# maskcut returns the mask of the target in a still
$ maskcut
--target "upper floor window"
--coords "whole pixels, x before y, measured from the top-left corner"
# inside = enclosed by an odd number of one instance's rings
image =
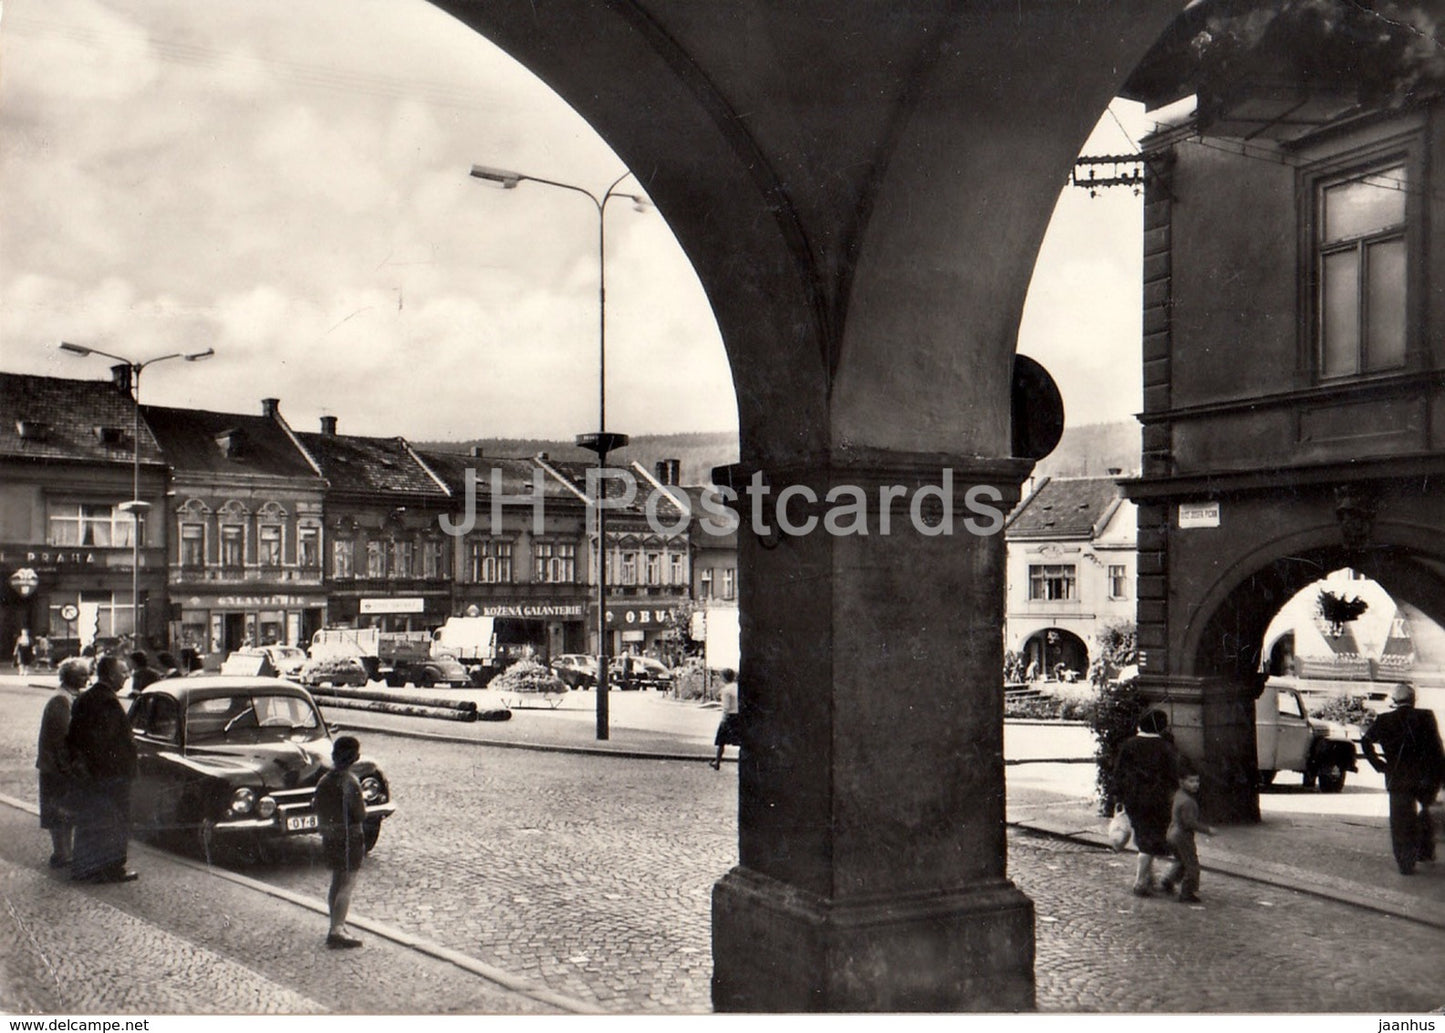
[[[48,509],[47,544],[60,546],[131,547],[134,523],[131,515],[112,505],[73,503],[52,503]]]
[[[663,556],[659,553],[649,552],[645,554],[646,585],[662,585]]]
[[[353,540],[346,538],[333,539],[332,560],[332,576],[339,579],[350,578],[354,577],[355,571],[354,559],[355,555],[355,544]]]
[[[687,582],[686,575],[686,557],[680,553],[673,553],[670,557],[670,583],[674,585],[685,586]]]
[[[282,529],[280,525],[272,524],[263,524],[258,529],[258,561],[262,566],[279,567],[282,562]]]
[[[482,539],[471,541],[470,564],[470,574],[472,582],[481,583],[512,583],[512,546],[510,542],[493,539]]]
[[[183,523],[180,527],[180,539],[179,560],[182,567],[197,568],[204,566],[204,525],[197,523]]]
[[[219,559],[222,567],[242,567],[244,562],[244,529],[241,525],[223,524],[220,528],[220,542]]]
[[[722,569],[722,598],[725,600],[733,600],[736,596],[736,573],[735,568],[730,567]]]
[[[441,542],[428,540],[421,543],[422,567],[421,577],[429,579],[433,579],[445,576],[444,555],[444,548]]]
[[[366,551],[366,567],[365,576],[369,578],[383,578],[387,577],[386,558],[386,553],[383,542],[372,540],[367,542]]]
[[[637,553],[633,551],[623,551],[620,555],[620,583],[627,586],[637,585]]]
[[[1029,599],[1045,601],[1071,600],[1076,598],[1076,567],[1072,564],[1029,565]]]
[[[314,569],[320,567],[320,528],[313,526],[300,526],[297,531],[297,562],[300,567]]]
[[[572,543],[536,542],[534,546],[534,581],[552,583],[570,583],[576,580],[576,545]]]
[[[1108,565],[1109,596],[1110,600],[1123,600],[1129,598],[1127,569],[1127,565]]]
[[[395,578],[410,578],[414,576],[414,543],[408,540],[390,541],[388,549],[388,576]]]
[[[713,597],[713,572],[711,568],[703,568],[699,571],[698,580],[698,597],[702,599],[709,599]]]
[[[1403,164],[1393,164],[1359,173],[1316,182],[1314,240],[1316,250],[1318,366],[1322,379],[1380,372],[1404,367],[1406,356],[1407,252],[1406,231],[1407,167]]]

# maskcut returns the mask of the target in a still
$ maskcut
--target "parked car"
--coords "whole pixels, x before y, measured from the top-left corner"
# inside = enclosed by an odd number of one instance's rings
[[[129,706],[129,719],[138,750],[138,776],[132,791],[132,820],[137,832],[183,840],[208,855],[219,838],[248,839],[261,850],[269,840],[318,832],[318,819],[311,806],[316,784],[330,764],[332,735],[310,693],[295,683],[276,678],[204,676],[159,681],[141,692]],[[361,784],[367,810],[364,840],[368,851],[376,845],[383,820],[395,811],[387,779],[373,761],[363,759],[352,768]]]
[[[310,660],[303,666],[297,676],[297,680],[302,684],[310,687],[337,686],[365,687],[371,679],[371,671],[360,657],[329,657]]]
[[[268,645],[270,646],[246,647],[232,652],[229,657],[264,657],[279,677],[295,679],[307,662],[307,653],[298,647],[285,645]]]
[[[672,685],[674,678],[673,671],[657,660],[646,656],[623,655],[612,659],[609,664],[609,680],[616,687],[623,690],[646,689],[664,690]]]
[[[570,689],[591,689],[597,684],[597,663],[595,657],[584,654],[563,654],[553,658],[549,667]]]
[[[1310,717],[1298,690],[1270,679],[1256,702],[1256,736],[1260,785],[1271,784],[1279,770],[1300,771],[1305,786],[1317,785],[1322,793],[1337,793],[1343,789],[1348,771],[1357,771],[1356,750],[1344,727],[1335,723]]]

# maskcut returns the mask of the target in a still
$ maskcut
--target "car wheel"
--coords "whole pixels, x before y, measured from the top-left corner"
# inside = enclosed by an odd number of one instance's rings
[[[363,833],[365,850],[369,853],[373,850],[379,838],[382,823],[379,819],[375,821],[368,821],[364,823]]]
[[[434,678],[431,672],[425,670],[421,675],[419,681],[419,687],[424,688],[432,688],[434,685]]]
[[[1331,763],[1322,768],[1318,774],[1318,785],[1321,793],[1338,793],[1342,791],[1346,778],[1346,773],[1340,765]]]

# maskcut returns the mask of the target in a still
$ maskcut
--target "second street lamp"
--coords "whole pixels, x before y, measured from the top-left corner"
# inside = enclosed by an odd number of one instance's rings
[[[130,372],[130,387],[133,405],[133,432],[132,436],[133,468],[132,494],[130,499],[119,506],[132,517],[131,537],[132,553],[131,574],[132,634],[138,649],[147,634],[138,592],[140,543],[143,514],[151,505],[140,498],[139,474],[140,454],[140,377],[145,368],[163,361],[179,358],[189,362],[199,361],[214,355],[214,348],[192,353],[171,353],[139,361],[89,347],[62,341],[59,345],[60,350],[81,357],[95,355],[111,359],[126,366]]]
[[[603,474],[608,453],[629,444],[627,435],[608,432],[606,428],[606,277],[605,216],[608,203],[618,196],[631,201],[635,210],[646,211],[650,206],[648,199],[639,194],[621,192],[616,189],[631,173],[626,172],[616,178],[600,196],[580,186],[489,166],[473,165],[470,173],[472,177],[495,183],[508,190],[515,189],[521,182],[534,182],[575,192],[590,199],[597,210],[599,279],[598,301],[599,319],[599,423],[597,432],[577,435],[576,444],[597,454],[598,481],[597,490],[601,494],[606,480]],[[597,626],[598,650],[596,739],[609,739],[608,691],[609,661],[606,620],[606,508],[599,497],[595,501],[597,525]]]

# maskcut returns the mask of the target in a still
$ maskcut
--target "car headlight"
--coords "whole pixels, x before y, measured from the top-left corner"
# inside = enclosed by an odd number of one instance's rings
[[[230,808],[231,812],[238,815],[250,813],[255,803],[255,794],[251,789],[242,787],[235,790],[232,796]]]
[[[259,818],[268,819],[274,815],[277,809],[277,804],[274,798],[266,796],[260,799],[256,806],[256,812]]]
[[[364,802],[368,804],[373,804],[385,802],[387,798],[387,794],[384,782],[377,775],[369,775],[360,780]]]

